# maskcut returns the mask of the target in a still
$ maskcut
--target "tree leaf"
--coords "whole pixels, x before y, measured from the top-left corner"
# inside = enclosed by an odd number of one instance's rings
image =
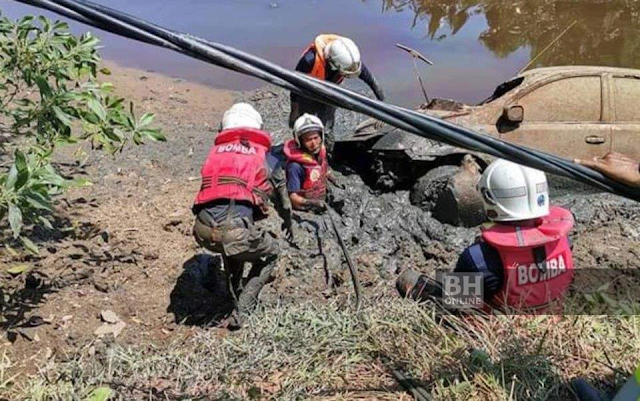
[[[152,123],[155,116],[153,113],[145,113],[140,119],[139,123],[138,124],[139,127],[143,127],[148,125]]]
[[[14,156],[15,158],[14,163],[16,167],[17,172],[17,176],[16,181],[14,185],[14,188],[16,191],[23,187],[27,182],[29,178],[29,170],[27,164],[26,156],[20,150],[16,150]]]
[[[56,30],[67,30],[69,29],[69,25],[65,22],[60,21],[56,21],[53,26],[53,29]]]
[[[26,201],[33,207],[37,209],[43,210],[52,211],[51,205],[49,200],[43,195],[37,192],[31,191],[24,194]]]
[[[84,35],[83,36],[82,41],[82,45],[86,47],[93,48],[99,43],[99,39],[91,34],[90,32],[89,32]]]
[[[19,256],[18,252],[8,245],[6,244],[5,243],[4,247],[7,252],[8,252],[11,257],[15,257]]]
[[[135,120],[134,106],[132,101],[131,103],[130,101],[129,105],[129,109],[130,113],[132,119]]]
[[[26,157],[22,151],[18,150],[16,150],[14,154],[15,158],[15,162],[14,162],[17,168],[18,172],[20,172],[28,168],[27,167]]]
[[[20,237],[20,239],[24,247],[30,252],[36,255],[39,255],[39,250],[37,246],[28,238],[23,236],[24,237]]]
[[[152,139],[152,140],[159,141],[163,142],[166,141],[166,137],[162,133],[160,129],[144,129],[140,131],[140,133]]]
[[[13,190],[14,187],[17,180],[18,174],[17,167],[16,169],[15,163],[10,169],[5,182],[5,188],[9,190]]]
[[[29,266],[25,264],[20,264],[6,270],[9,274],[16,275],[18,275],[30,270],[30,266]]]
[[[56,117],[60,122],[66,126],[71,127],[72,121],[72,116],[64,112],[61,108],[57,106],[53,106],[52,108]]]
[[[38,216],[38,220],[41,222],[44,227],[50,230],[53,230],[53,227],[51,223],[46,217],[42,216]]]
[[[19,207],[13,204],[9,204],[8,211],[8,218],[13,235],[14,238],[18,238],[20,234],[23,224],[22,212]]]
[[[111,73],[110,69],[109,69],[105,67],[104,67],[99,70],[103,75],[107,75],[107,76],[111,75]]]
[[[91,186],[94,184],[89,180],[85,178],[80,178],[74,180],[69,183],[69,186],[75,188]]]
[[[43,16],[38,16],[38,20],[40,21],[43,26],[44,31],[48,32],[51,28],[50,20],[47,18]]]
[[[42,98],[50,98],[52,95],[52,91],[48,82],[47,79],[42,76],[37,76],[35,79],[36,83],[38,87]]]
[[[109,128],[103,129],[103,133],[106,137],[112,141],[117,142],[122,142],[122,138],[119,134],[120,131]]]
[[[108,387],[100,387],[95,389],[90,393],[88,398],[87,401],[107,401],[113,394],[113,390]]]
[[[97,115],[100,120],[105,121],[106,119],[107,114],[103,106],[98,100],[94,98],[90,98],[87,103],[87,105],[90,109],[92,111]]]

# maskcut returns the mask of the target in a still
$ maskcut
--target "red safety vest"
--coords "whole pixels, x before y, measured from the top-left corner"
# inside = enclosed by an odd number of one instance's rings
[[[195,200],[196,205],[203,204],[220,199],[225,199],[250,202],[254,206],[262,207],[273,189],[269,181],[269,175],[266,160],[266,155],[271,146],[271,139],[269,134],[263,131],[249,128],[236,128],[222,131],[216,136],[215,141],[201,170],[201,188]]]
[[[289,163],[294,162],[301,164],[305,171],[305,175],[301,190],[297,193],[308,199],[325,199],[327,192],[327,180],[328,166],[326,150],[323,145],[317,158],[302,150],[294,140],[290,140],[285,143],[284,149],[284,153]]]
[[[310,50],[314,51],[316,56],[312,70],[309,75],[322,80],[326,80],[326,61],[324,54],[326,47],[341,36],[333,34],[323,34],[317,36],[313,42],[305,49],[302,55],[303,56]],[[345,79],[341,75],[336,83],[339,84]]]
[[[493,307],[513,309],[537,314],[548,312],[553,307],[561,308],[562,299],[573,279],[573,260],[567,235],[574,225],[573,215],[567,210],[559,207],[551,207],[549,215],[541,219],[540,224],[534,227],[521,227],[499,224],[483,229],[482,238],[499,252],[505,270],[504,281],[501,291],[489,302]],[[539,254],[538,260],[544,258],[540,265],[536,264],[535,252]]]

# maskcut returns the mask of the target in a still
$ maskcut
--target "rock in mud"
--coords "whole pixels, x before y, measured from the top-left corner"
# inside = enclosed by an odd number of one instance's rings
[[[122,321],[118,321],[114,324],[108,323],[103,324],[95,330],[94,334],[99,337],[102,337],[109,334],[113,335],[114,338],[117,338],[121,334],[122,330],[126,327],[126,323]]]
[[[100,312],[100,317],[103,322],[114,324],[121,320],[119,318],[116,314],[116,313],[110,310],[104,310]]]

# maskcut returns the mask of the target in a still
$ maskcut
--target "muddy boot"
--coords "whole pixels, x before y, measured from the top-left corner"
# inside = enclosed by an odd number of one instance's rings
[[[237,311],[234,310],[229,316],[221,320],[218,325],[218,328],[226,329],[232,331],[240,330],[243,326],[243,322]]]
[[[276,257],[274,256],[259,270],[259,274],[256,268],[252,268],[249,278],[243,290],[238,299],[237,306],[240,316],[244,316],[250,314],[255,308],[257,304],[260,291],[272,278],[273,269],[275,268]]]
[[[241,290],[241,283],[243,272],[243,262],[233,260],[229,258],[223,256],[223,261],[227,282],[227,289],[231,298],[232,302],[234,306],[234,311],[237,311],[238,298],[240,294]]]
[[[397,289],[402,297],[410,298],[417,301],[425,301],[431,298],[442,298],[442,288],[440,284],[434,280],[426,276],[409,269],[403,272],[397,279],[396,284]]]

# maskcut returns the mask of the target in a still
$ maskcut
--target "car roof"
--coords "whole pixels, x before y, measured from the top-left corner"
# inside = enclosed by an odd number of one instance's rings
[[[517,76],[527,78],[534,77],[538,79],[548,76],[559,75],[557,74],[568,75],[582,75],[592,73],[596,73],[600,74],[605,73],[610,73],[626,75],[635,75],[640,76],[640,70],[636,69],[632,69],[601,66],[557,66],[553,67],[547,67],[532,69]]]

